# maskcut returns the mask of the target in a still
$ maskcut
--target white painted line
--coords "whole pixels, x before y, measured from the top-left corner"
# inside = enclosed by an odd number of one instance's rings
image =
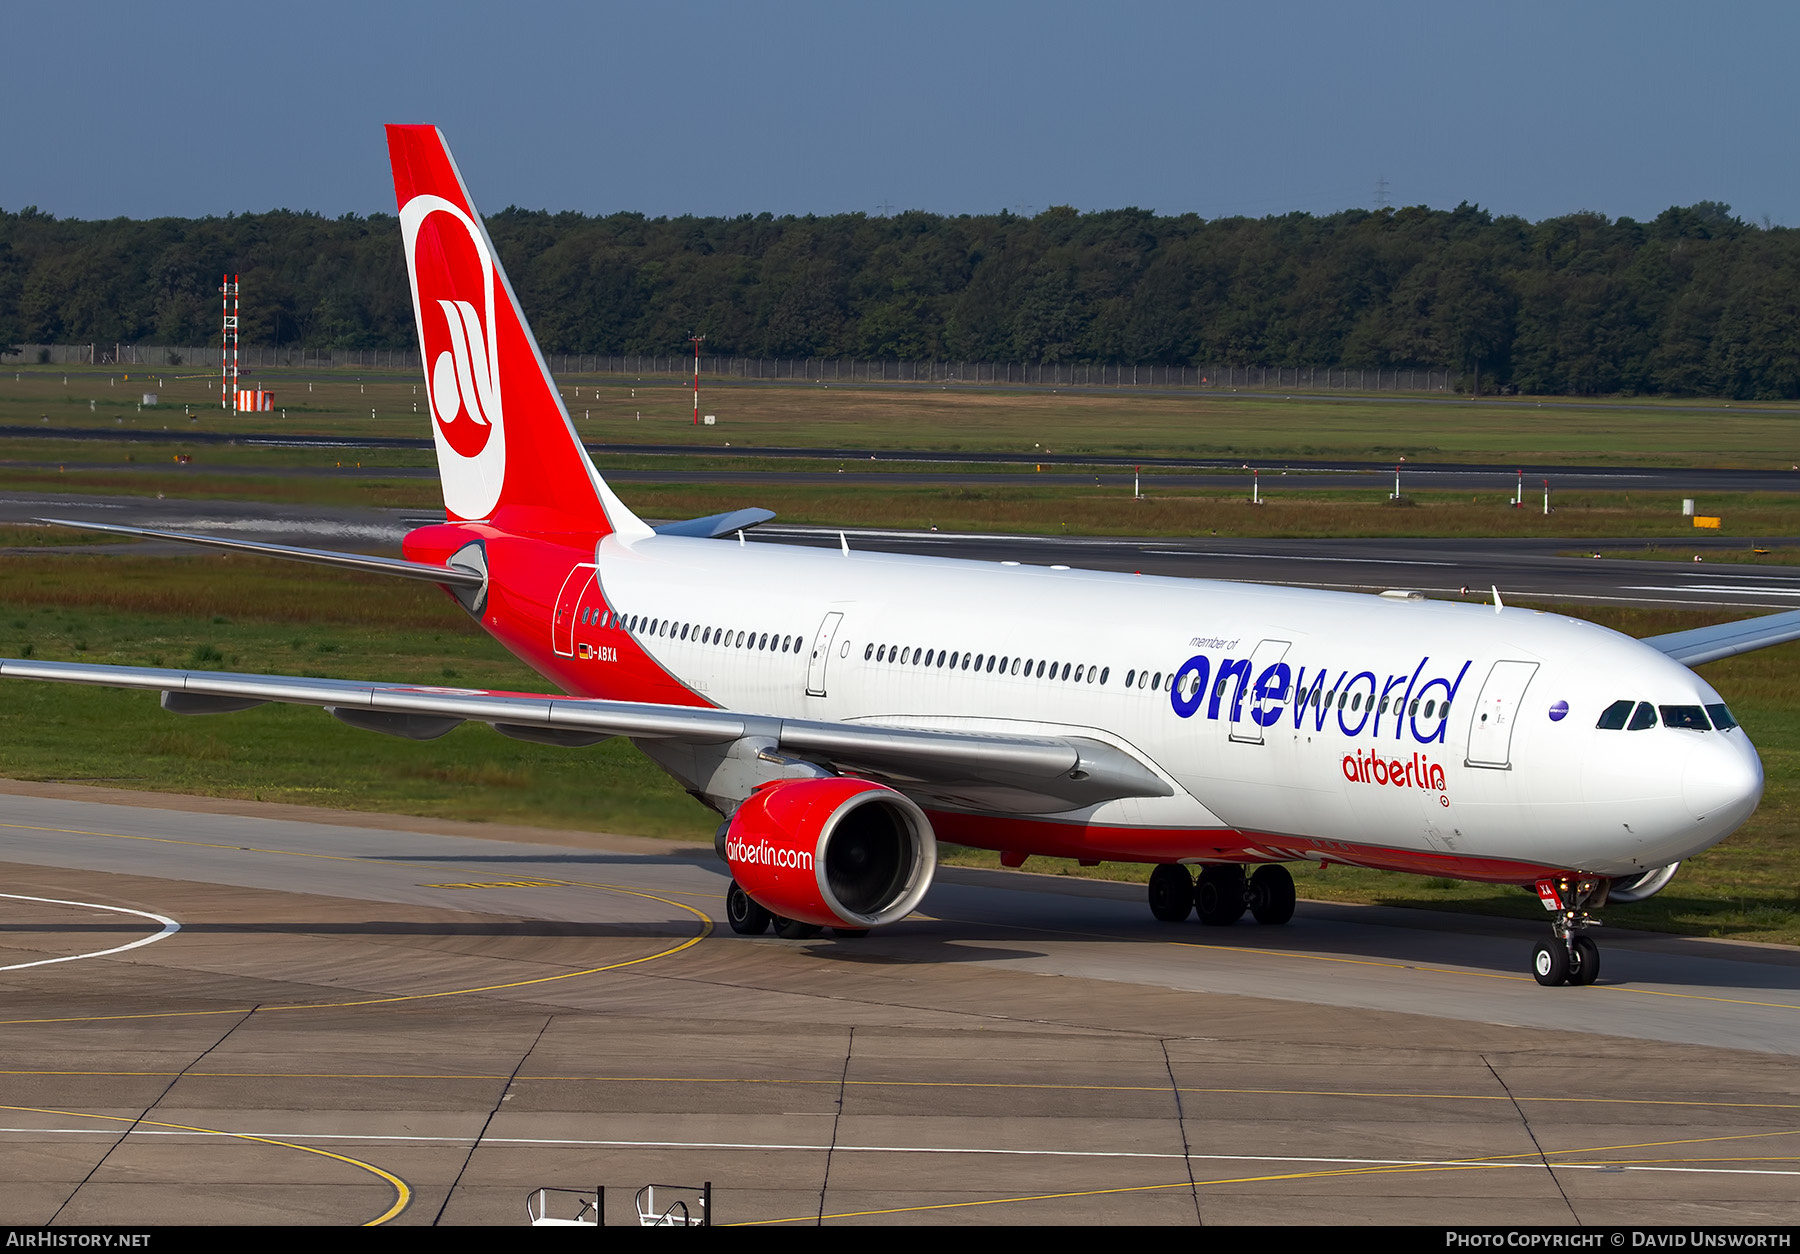
[[[1787,588],[1766,586],[1699,584],[1691,584],[1679,587],[1669,586],[1620,586],[1622,590],[1635,591],[1682,592],[1701,592],[1759,596],[1800,597],[1800,588]]]
[[[831,1152],[1127,1158],[1229,1163],[1244,1162],[1290,1165],[1311,1164],[1358,1167],[1446,1167],[1542,1170],[1542,1161],[1490,1161],[1479,1158],[1420,1160],[1315,1156],[1281,1156],[1150,1152],[853,1145],[612,1140],[482,1137],[480,1143],[605,1148]],[[308,1141],[394,1142],[469,1145],[468,1137],[304,1132],[257,1132],[224,1132],[215,1135]],[[1598,1162],[1550,1162],[1555,1170],[1638,1171],[1705,1174],[1800,1176],[1800,1170],[1656,1166]],[[0,1135],[117,1135],[117,1129],[0,1127]],[[134,1128],[131,1137],[191,1137],[203,1134],[189,1131]]]
[[[174,920],[151,912],[101,904],[0,893],[0,898],[68,906],[130,914],[154,921],[162,925],[159,932],[126,944],[104,950],[5,966],[0,966],[0,972],[11,971],[117,954],[151,944],[164,939],[180,930],[180,924]]]
[[[1324,562],[1349,564],[1448,567],[1458,564],[1456,562],[1404,559],[1392,559],[1242,552],[1227,552],[1195,550],[1143,549],[1144,554],[1186,557],[1234,558],[1262,561],[1277,561]]]

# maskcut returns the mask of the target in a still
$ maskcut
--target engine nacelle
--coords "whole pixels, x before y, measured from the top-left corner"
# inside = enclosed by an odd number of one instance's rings
[[[737,883],[751,898],[773,914],[813,925],[863,929],[896,921],[914,910],[930,886],[936,863],[935,837],[927,818],[915,803],[890,787],[860,779],[831,777],[775,781],[757,788],[733,815],[725,834],[725,856]]]
[[[1681,863],[1677,862],[1655,868],[1635,876],[1614,878],[1609,886],[1607,899],[1610,904],[1628,904],[1648,899],[1664,889],[1672,880]]]

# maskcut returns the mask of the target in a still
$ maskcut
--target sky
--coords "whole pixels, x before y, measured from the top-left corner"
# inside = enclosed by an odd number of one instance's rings
[[[72,3],[14,12],[0,82],[0,208],[86,218],[220,215],[283,208],[336,215],[394,210],[381,124],[428,121],[443,128],[479,206],[675,215],[1040,211],[1051,205],[1249,216],[1466,201],[1533,220],[1579,210],[1648,219],[1670,205],[1722,200],[1744,219],[1800,226],[1800,74],[1793,73],[1800,5],[1516,0],[1506,3],[1145,0],[850,4],[788,2],[655,4],[317,0],[304,6]]]

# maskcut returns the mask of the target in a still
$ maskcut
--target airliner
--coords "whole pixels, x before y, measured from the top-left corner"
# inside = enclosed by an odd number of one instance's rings
[[[1800,611],[1642,640],[1530,608],[1432,601],[1400,589],[1373,595],[857,551],[747,542],[745,531],[773,515],[754,508],[652,528],[617,497],[586,454],[451,154],[435,126],[392,125],[387,135],[446,516],[409,534],[397,559],[59,519],[50,521],[381,573],[436,584],[498,641],[562,692],[531,693],[6,659],[0,676],[153,690],[175,715],[222,715],[274,701],[319,707],[355,728],[429,741],[473,720],[511,738],[575,749],[624,736],[721,818],[715,845],[731,872],[725,916],[736,933],[853,937],[908,916],[931,888],[940,839],[995,851],[1014,868],[1033,855],[1149,863],[1148,908],[1163,922],[1286,924],[1296,907],[1290,863],[1340,864],[1519,886],[1540,896],[1552,928],[1530,957],[1539,984],[1588,985],[1599,975],[1596,910],[1662,890],[1683,860],[1724,839],[1753,813],[1764,787],[1758,752],[1695,665],[1800,637]]]

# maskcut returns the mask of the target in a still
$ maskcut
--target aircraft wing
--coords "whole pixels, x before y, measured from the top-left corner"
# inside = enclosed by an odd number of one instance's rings
[[[572,747],[590,745],[613,736],[701,745],[724,745],[748,737],[767,738],[789,755],[974,808],[1001,807],[1057,812],[1120,798],[1173,796],[1171,786],[1137,758],[1114,746],[1082,737],[1024,736],[924,730],[857,723],[788,719],[693,707],[402,684],[8,659],[0,659],[0,677],[76,683],[160,692],[163,708],[181,714],[229,713],[272,702],[321,707],[351,726],[419,740],[434,739],[469,721],[482,722],[515,739]]]
[[[1800,609],[1745,620],[1644,638],[1643,642],[1689,667],[1800,639]]]

